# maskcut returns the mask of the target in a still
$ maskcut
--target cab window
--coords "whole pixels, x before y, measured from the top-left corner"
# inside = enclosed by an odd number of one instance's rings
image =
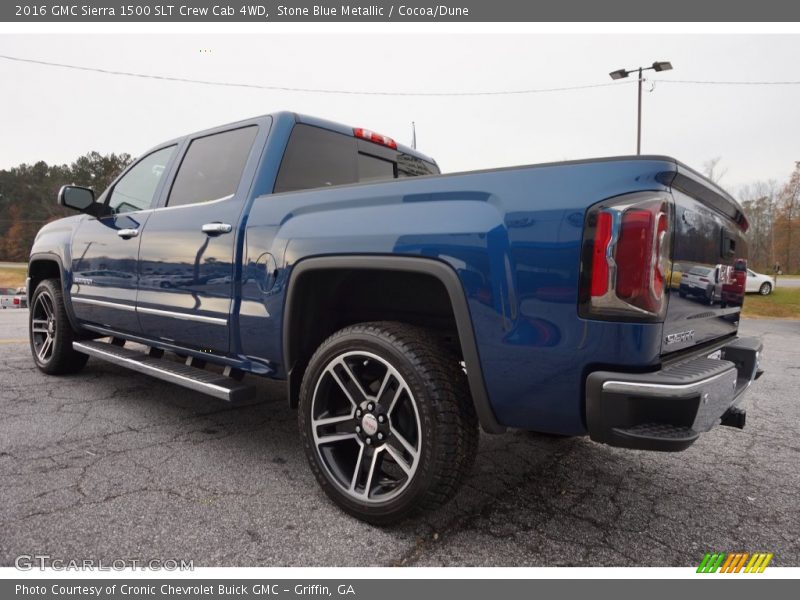
[[[108,205],[112,214],[117,214],[142,210],[146,210],[153,207],[156,199],[155,194],[168,166],[176,151],[176,146],[174,145],[156,151],[144,157],[130,169],[114,186],[109,199]]]
[[[398,150],[358,139],[352,136],[305,124],[296,124],[292,131],[281,164],[274,189],[275,193],[327,187],[365,182],[382,181],[391,179],[440,173],[436,165]]]
[[[186,152],[175,178],[167,203],[171,207],[221,199],[235,194],[240,182],[258,130],[257,126],[250,126],[207,136],[193,140]]]
[[[293,129],[282,160],[274,189],[275,193],[333,186],[358,182],[358,176],[355,163],[356,143],[354,138],[324,129],[307,125],[297,124]]]

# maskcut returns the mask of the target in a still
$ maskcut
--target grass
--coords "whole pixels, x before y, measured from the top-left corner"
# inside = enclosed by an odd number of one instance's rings
[[[783,318],[800,319],[800,288],[785,288],[777,287],[770,296],[762,296],[758,294],[748,294],[744,304],[743,318]],[[0,287],[19,287],[25,285],[26,267],[0,267]],[[800,276],[780,276],[784,277],[800,277]]]
[[[753,317],[758,318],[783,318],[800,319],[800,288],[782,288],[778,287],[768,296],[763,296],[756,294],[748,294],[744,303],[744,309],[742,315],[745,318]]]
[[[7,267],[0,267],[0,287],[20,287],[25,285],[26,275],[26,267],[15,267],[11,268]]]

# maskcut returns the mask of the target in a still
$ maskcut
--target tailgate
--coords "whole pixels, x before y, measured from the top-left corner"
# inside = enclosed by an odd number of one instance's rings
[[[720,338],[736,334],[745,293],[747,250],[745,235],[747,222],[738,203],[716,185],[680,164],[671,184],[675,207],[672,271],[669,280],[668,303],[662,338],[661,354],[667,354]]]

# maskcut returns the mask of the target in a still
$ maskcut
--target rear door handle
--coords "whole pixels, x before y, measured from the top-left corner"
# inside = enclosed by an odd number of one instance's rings
[[[214,222],[202,225],[202,231],[208,235],[217,235],[232,232],[232,225],[227,223]]]
[[[139,229],[127,229],[121,229],[116,232],[118,236],[124,239],[128,239],[139,236]]]

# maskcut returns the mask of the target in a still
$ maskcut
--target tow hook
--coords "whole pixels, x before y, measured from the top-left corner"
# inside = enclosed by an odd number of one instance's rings
[[[746,421],[746,411],[737,407],[731,407],[723,414],[720,425],[743,429]]]

